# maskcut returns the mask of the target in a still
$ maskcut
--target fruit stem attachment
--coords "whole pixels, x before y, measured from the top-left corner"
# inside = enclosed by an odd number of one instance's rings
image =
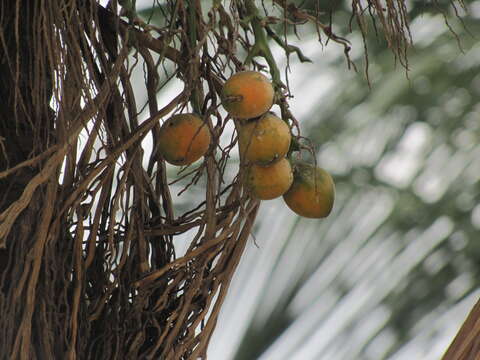
[[[287,154],[287,157],[290,158],[293,152],[297,152],[301,150],[301,145],[298,140],[298,138],[294,136],[291,141],[290,147]]]
[[[250,50],[245,60],[246,65],[250,63],[254,57],[261,56],[265,59],[269,66],[273,82],[275,87],[285,88],[285,85],[281,82],[280,72],[269,47],[267,37],[263,26],[261,22],[261,18],[259,14],[259,11],[253,0],[246,0],[245,5],[248,15],[243,21],[250,22],[253,29],[255,40],[253,47]]]

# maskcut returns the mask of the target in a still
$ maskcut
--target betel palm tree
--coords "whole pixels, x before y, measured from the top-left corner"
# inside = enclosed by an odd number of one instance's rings
[[[296,121],[288,106],[288,91],[267,40],[271,39],[283,49],[283,55],[293,54],[306,61],[301,49],[290,46],[284,37],[292,25],[313,24],[324,41],[335,42],[344,51],[348,65],[353,66],[349,44],[329,23],[329,16],[310,4],[304,9],[280,0],[268,4],[251,0],[206,3],[199,1],[172,0],[153,3],[160,21],[151,25],[137,14],[134,0],[110,1],[78,0],[35,2],[16,0],[0,4],[0,67],[2,75],[0,117],[0,194],[0,346],[4,359],[122,359],[153,358],[180,359],[204,357],[232,276],[248,239],[260,203],[243,190],[242,169],[224,182],[234,138],[223,145],[220,139],[230,120],[220,109],[220,91],[223,81],[233,72],[249,68],[268,72],[276,89],[276,101],[284,119],[293,127]],[[175,176],[185,179],[184,190],[203,194],[191,207],[179,207],[171,193],[171,174],[157,147],[161,122],[179,111],[200,113],[214,140],[204,160]],[[365,36],[368,18],[378,16],[382,31],[399,61],[406,66],[405,49],[409,41],[404,2],[389,2],[385,10],[378,1],[352,1],[355,18]],[[173,77],[180,79],[180,88],[171,96],[163,90]],[[180,234],[185,234],[186,244],[177,244]]]
[[[410,24],[415,47],[409,55],[408,80],[402,67],[393,67],[391,53],[378,44],[374,34],[368,40],[371,89],[367,87],[364,79],[356,73],[345,71],[341,55],[328,47],[322,51],[313,47],[305,53],[318,65],[308,67],[292,65],[291,88],[300,92],[291,105],[307,135],[318,146],[316,161],[334,175],[337,186],[336,206],[328,219],[317,222],[296,217],[278,201],[262,205],[254,233],[258,249],[252,242],[241,262],[222,312],[209,354],[214,359],[310,360],[385,359],[439,359],[446,350],[471,307],[478,300],[480,275],[478,237],[480,226],[479,98],[480,48],[474,35],[480,30],[478,15],[463,18],[465,28],[450,15],[445,18],[457,32],[457,37],[445,29],[443,14],[425,11]],[[477,357],[467,345],[464,352]],[[463,336],[476,336],[478,328]],[[448,359],[465,359],[457,353]],[[360,34],[352,34],[351,39],[360,38]],[[309,49],[304,37],[301,44]]]

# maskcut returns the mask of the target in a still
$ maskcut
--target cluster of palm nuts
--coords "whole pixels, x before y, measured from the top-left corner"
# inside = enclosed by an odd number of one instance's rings
[[[224,83],[221,94],[223,107],[235,121],[241,162],[246,169],[245,184],[252,197],[262,200],[269,200],[282,196],[288,207],[299,215],[310,218],[322,218],[328,216],[333,207],[335,190],[332,178],[324,169],[308,163],[289,158],[292,139],[291,129],[288,123],[270,111],[274,103],[275,93],[272,84],[266,76],[256,71],[242,71],[233,75]],[[206,154],[211,141],[209,129],[198,115],[189,113],[174,115],[163,124],[160,130],[159,151],[167,162],[179,166],[191,164]]]

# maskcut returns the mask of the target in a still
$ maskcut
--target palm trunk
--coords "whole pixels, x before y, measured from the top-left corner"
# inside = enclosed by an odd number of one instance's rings
[[[480,301],[478,301],[472,309],[453,341],[441,360],[475,360],[480,358]]]

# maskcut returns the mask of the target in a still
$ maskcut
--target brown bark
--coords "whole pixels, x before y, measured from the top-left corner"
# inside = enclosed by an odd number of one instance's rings
[[[476,360],[480,359],[480,300],[474,306],[467,317],[454,339],[441,360]]]
[[[141,141],[150,133],[155,144],[158,140],[159,119],[187,105],[191,84],[198,80],[200,61],[175,63],[185,80],[185,89],[161,109],[157,103],[159,76],[162,63],[154,61],[154,55],[176,60],[179,50],[164,45],[163,41],[119,18],[114,10],[101,8],[96,2],[83,0],[41,1],[0,1],[0,100],[0,110],[0,359],[127,359],[150,358],[182,359],[204,356],[231,278],[246,244],[259,204],[244,195],[240,181],[219,188],[222,165],[217,163],[214,144],[203,165],[196,170],[199,178],[206,171],[205,198],[191,210],[175,217],[164,161],[154,148],[148,155],[148,169],[143,169]],[[144,59],[150,118],[139,124],[139,104],[130,81],[131,72],[136,63],[129,53]],[[185,256],[176,257],[173,241],[175,235],[196,230]],[[208,73],[209,97],[214,99],[219,95],[210,80],[220,75]],[[186,27],[187,15],[183,13],[173,19],[175,26]],[[204,110],[212,115],[218,104],[215,100]],[[206,116],[208,128],[214,133],[213,123]],[[185,51],[198,51],[183,44]],[[203,21],[199,10],[197,24]],[[188,11],[183,6],[173,11]]]

